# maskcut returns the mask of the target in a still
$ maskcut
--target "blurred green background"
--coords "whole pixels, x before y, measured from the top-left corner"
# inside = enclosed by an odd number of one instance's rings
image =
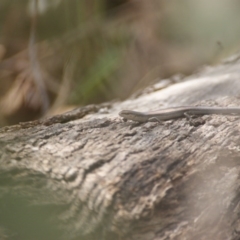
[[[92,103],[97,103],[126,98],[138,90],[158,81],[178,73],[189,75],[201,66],[207,64],[214,64],[239,49],[240,29],[240,1],[234,0],[203,0],[199,1],[187,0],[86,0],[1,0],[0,5],[0,126],[8,125],[61,113],[72,108]]]

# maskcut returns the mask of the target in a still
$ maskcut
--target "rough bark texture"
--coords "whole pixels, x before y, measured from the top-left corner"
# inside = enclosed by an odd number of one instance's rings
[[[97,106],[90,106],[50,119],[17,125],[0,129],[0,239],[52,239],[141,239],[145,240],[182,239],[240,239],[240,202],[240,118],[235,116],[204,116],[191,120],[181,119],[168,121],[161,124],[151,122],[142,124],[122,121],[116,114],[122,108],[145,110],[163,106],[194,104],[213,106],[240,106],[240,99],[236,95],[240,94],[239,69],[239,62],[235,61],[204,71],[196,76],[192,76],[187,82],[179,83],[162,90],[158,90],[159,84],[149,88],[138,97],[121,103],[113,103]],[[86,116],[91,111],[97,113]]]

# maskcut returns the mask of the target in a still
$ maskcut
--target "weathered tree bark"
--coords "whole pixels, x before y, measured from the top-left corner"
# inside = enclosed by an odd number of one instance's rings
[[[146,240],[157,239],[240,239],[240,196],[240,119],[236,116],[203,116],[192,120],[182,119],[167,121],[161,124],[151,122],[142,124],[122,121],[116,114],[120,109],[151,110],[163,106],[195,104],[213,106],[240,106],[240,100],[237,96],[240,92],[240,63],[236,61],[201,72],[185,81],[160,90],[158,84],[142,92],[139,97],[120,103],[112,103],[96,106],[89,106],[54,118],[17,125],[0,129],[0,225],[1,239],[99,239],[142,239]]]

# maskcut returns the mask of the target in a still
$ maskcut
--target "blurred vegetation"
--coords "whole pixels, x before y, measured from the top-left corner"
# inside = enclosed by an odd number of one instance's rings
[[[203,64],[210,64],[238,49],[239,45],[240,29],[239,1],[214,0],[210,1],[174,0],[170,1],[158,0],[68,0],[1,0],[0,7],[0,125],[13,124],[23,121],[33,120],[44,116],[63,112],[75,106],[126,98],[135,91],[161,79],[169,77],[177,73],[190,74]]]

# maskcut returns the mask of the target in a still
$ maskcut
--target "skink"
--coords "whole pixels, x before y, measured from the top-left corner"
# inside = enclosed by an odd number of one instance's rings
[[[140,122],[146,122],[152,120],[162,121],[174,119],[184,117],[191,115],[207,115],[211,114],[226,115],[240,115],[240,107],[203,107],[199,106],[195,107],[187,106],[184,106],[180,107],[166,108],[155,111],[147,112],[140,112],[128,110],[123,110],[118,114],[125,119]]]

